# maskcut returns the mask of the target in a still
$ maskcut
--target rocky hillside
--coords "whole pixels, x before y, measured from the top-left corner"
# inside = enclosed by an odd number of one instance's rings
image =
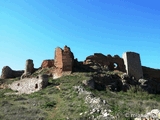
[[[70,75],[67,75],[57,79],[49,78],[49,82],[47,87],[37,92],[30,94],[22,94],[18,95],[16,91],[15,92],[7,88],[7,85],[15,81],[19,80],[19,78],[13,79],[1,79],[0,81],[1,87],[6,85],[6,89],[0,89],[0,120],[11,120],[13,119],[18,120],[24,119],[23,120],[59,120],[59,119],[66,120],[102,120],[104,119],[109,120],[133,120],[137,117],[144,117],[146,113],[154,109],[160,108],[160,104],[159,103],[160,99],[160,95],[156,94],[150,94],[144,90],[141,84],[134,84],[138,81],[134,81],[128,76],[122,72],[115,70],[117,71],[88,72],[75,72]],[[33,73],[33,76],[39,74],[46,74],[50,69],[46,68],[41,71]]]
[[[64,49],[56,48],[55,53],[55,59],[43,60],[41,67],[37,68],[34,68],[34,64],[32,59],[26,60],[25,70],[16,71],[7,66],[3,66],[0,82],[0,120],[40,120],[92,120],[146,120],[150,119],[155,120],[160,119],[160,94],[160,70],[150,68],[141,66],[140,57],[139,53],[129,52],[124,53],[122,58],[117,55],[112,56],[110,55],[104,55],[100,53],[95,53],[89,56],[82,62],[74,58],[74,55],[69,47],[64,46]]]

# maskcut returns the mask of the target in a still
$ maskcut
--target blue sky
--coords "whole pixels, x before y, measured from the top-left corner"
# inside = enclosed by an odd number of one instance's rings
[[[35,67],[39,67],[44,59],[53,59],[55,48],[59,46],[63,48],[65,44],[70,47],[75,56],[79,61],[83,61],[86,57],[95,53],[111,54],[112,55],[118,54],[120,56],[127,51],[131,51],[140,53],[142,65],[160,69],[160,6],[159,8],[160,0],[154,0],[150,1],[144,0],[0,0],[0,70],[1,72],[2,67],[7,65],[16,70],[20,70],[24,69],[26,59],[33,59]]]

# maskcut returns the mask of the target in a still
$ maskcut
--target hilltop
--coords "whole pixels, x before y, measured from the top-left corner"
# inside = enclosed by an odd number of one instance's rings
[[[13,119],[17,120],[24,119],[36,120],[34,119],[43,120],[69,119],[94,120],[109,119],[130,120],[142,117],[149,118],[147,117],[159,117],[158,109],[160,106],[159,102],[160,98],[159,92],[160,92],[159,84],[160,78],[160,70],[147,67],[141,65],[140,54],[133,52],[125,52],[122,58],[117,55],[112,56],[110,55],[104,55],[100,53],[96,53],[87,57],[84,61],[81,62],[74,58],[74,55],[69,47],[65,46],[64,49],[56,48],[55,54],[55,58],[50,60],[44,60],[39,68],[34,68],[33,60],[30,59],[26,60],[26,65],[25,70],[16,71],[7,66],[2,69],[2,73],[0,81],[0,102],[1,106],[0,119]],[[150,111],[152,112],[147,116],[144,115]],[[156,116],[152,115],[156,113]]]

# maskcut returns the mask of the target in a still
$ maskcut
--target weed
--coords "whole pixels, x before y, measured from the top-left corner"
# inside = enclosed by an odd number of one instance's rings
[[[0,89],[0,120],[7,119],[9,120],[14,119],[34,120],[36,119],[43,120],[47,119],[48,120],[80,119],[79,120],[87,119],[91,116],[83,112],[89,111],[89,107],[84,101],[83,95],[79,96],[73,88],[73,86],[78,85],[82,85],[82,80],[90,80],[92,75],[99,74],[97,73],[77,73],[79,72],[71,74],[73,75],[66,76],[56,79],[49,78],[49,86],[37,92],[27,95],[28,94],[18,95],[9,94],[11,95],[4,95],[9,92],[14,92],[9,89]],[[85,89],[92,92],[94,96],[99,97],[106,101],[108,105],[109,103],[108,109],[111,109],[113,115],[117,116],[117,120],[132,120],[134,117],[125,117],[125,113],[133,113],[142,114],[147,112],[155,108],[160,108],[160,95],[149,94],[142,89],[138,86],[134,86],[126,92],[112,92],[107,89],[107,90],[100,91],[86,87]],[[116,73],[113,71],[106,71],[104,75],[110,74],[112,75],[117,74],[121,75],[123,73]],[[6,83],[10,83],[10,80],[1,80]],[[55,87],[59,86],[60,90]],[[47,71],[39,71],[43,73]],[[98,117],[98,114],[93,115]],[[19,80],[17,78],[13,80]],[[84,115],[80,115],[81,112]]]

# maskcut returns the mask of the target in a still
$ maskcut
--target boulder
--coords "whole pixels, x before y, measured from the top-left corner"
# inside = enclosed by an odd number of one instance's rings
[[[93,79],[89,80],[83,80],[82,83],[86,86],[87,86],[92,89],[94,89],[95,88],[94,81]]]
[[[138,82],[139,82],[141,86],[147,86],[148,80],[143,79],[139,79]]]
[[[155,109],[151,110],[151,112],[149,112],[142,116],[138,118],[133,119],[136,120],[159,120],[160,118],[160,110],[158,109]]]
[[[126,73],[124,73],[121,75],[121,79],[128,80],[130,79],[130,76]]]

